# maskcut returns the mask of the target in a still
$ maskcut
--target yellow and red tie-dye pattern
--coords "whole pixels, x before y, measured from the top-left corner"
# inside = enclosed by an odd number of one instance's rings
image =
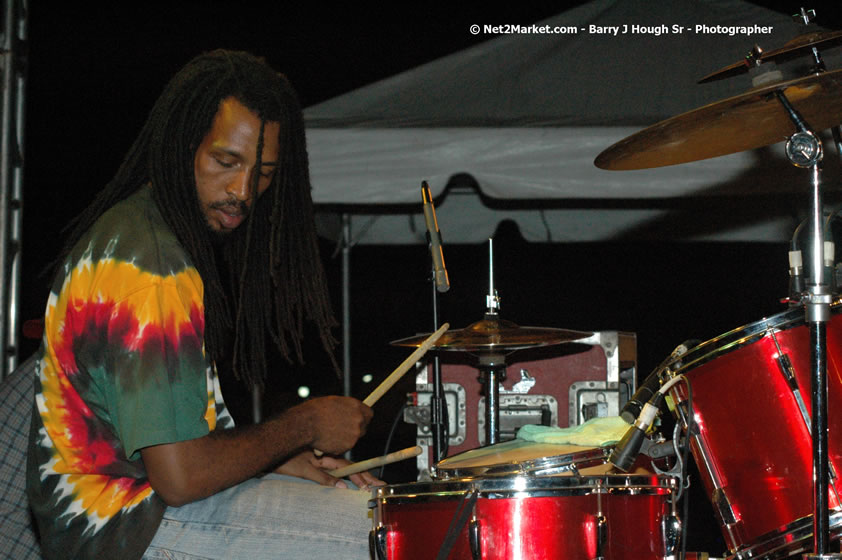
[[[207,361],[203,347],[204,322],[201,279],[160,218],[148,194],[143,189],[104,215],[70,258],[48,301],[36,394],[36,411],[31,439],[28,490],[43,538],[58,556],[95,556],[119,549],[122,558],[140,557],[158,524],[164,507],[149,485],[138,450],[145,446],[203,436],[220,422],[226,425],[231,421],[224,408],[215,374]]]

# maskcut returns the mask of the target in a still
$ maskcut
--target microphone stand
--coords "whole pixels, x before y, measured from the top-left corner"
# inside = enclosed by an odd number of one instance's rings
[[[432,354],[432,366],[433,388],[430,402],[431,412],[431,428],[433,451],[433,464],[445,458],[448,448],[448,413],[446,403],[446,399],[444,395],[439,354],[437,352]],[[432,327],[434,332],[440,328],[438,314],[438,291],[435,279],[435,270],[431,276],[432,294]]]
[[[422,199],[427,230],[427,238],[431,261],[431,273],[430,278],[432,290],[432,323],[433,333],[440,327],[438,314],[439,293],[449,289],[449,281],[444,264],[444,260],[441,245],[441,238],[438,226],[431,192],[426,181],[422,181]],[[432,393],[430,403],[430,425],[432,437],[433,453],[432,462],[436,463],[445,458],[448,448],[448,413],[446,399],[443,388],[440,359],[438,353],[433,353],[432,362]]]

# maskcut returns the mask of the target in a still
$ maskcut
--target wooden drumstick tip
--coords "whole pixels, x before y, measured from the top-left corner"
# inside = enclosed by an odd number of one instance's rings
[[[362,403],[370,407],[375,403],[418,361],[449,328],[449,323],[445,323],[420,344],[418,348],[397,367]],[[316,457],[320,457],[324,454],[321,450],[314,449],[313,451]]]

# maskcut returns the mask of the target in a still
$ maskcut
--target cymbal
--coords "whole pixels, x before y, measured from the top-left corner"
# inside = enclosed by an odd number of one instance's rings
[[[593,332],[586,332],[563,329],[534,327],[521,327],[510,321],[487,318],[476,322],[463,329],[446,331],[432,346],[444,350],[470,351],[474,352],[504,350],[509,351],[534,347],[572,342],[592,336]],[[419,346],[429,335],[419,335],[390,342],[393,346]]]
[[[771,84],[750,90],[743,94],[710,104],[655,124],[616,143],[599,154],[594,162],[597,167],[609,170],[627,170],[653,168],[706,159],[770,145],[785,140],[797,130],[774,92],[781,91],[815,133],[842,124],[842,69],[828,72]]]
[[[766,52],[762,51],[752,57],[748,55],[743,60],[720,69],[706,76],[697,82],[702,84],[746,72],[752,68],[755,63],[759,64],[779,60],[797,54],[802,51],[816,47],[831,47],[838,43],[842,42],[842,31],[819,31],[798,36],[786,43],[783,47]]]

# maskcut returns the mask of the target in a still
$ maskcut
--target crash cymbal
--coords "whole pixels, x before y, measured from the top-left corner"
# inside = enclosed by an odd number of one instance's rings
[[[503,350],[507,351],[572,342],[592,336],[593,332],[586,332],[553,328],[521,327],[512,322],[495,318],[487,318],[476,322],[463,329],[446,331],[433,346],[443,350],[452,350],[476,352]],[[394,341],[390,344],[398,346],[419,346],[429,335],[420,335]]]
[[[653,168],[706,159],[770,145],[787,139],[796,129],[789,116],[774,93],[780,90],[814,133],[842,124],[842,69],[792,80],[771,84],[750,90],[743,94],[710,104],[655,124],[614,144],[598,155],[594,163],[597,167],[608,170],[627,170]]]
[[[700,79],[697,83],[701,84],[742,74],[761,64],[763,51],[756,44],[753,49],[740,61],[722,68]]]
[[[753,67],[767,62],[778,61],[799,54],[808,49],[817,48],[828,48],[833,47],[842,42],[842,31],[819,31],[798,36],[786,43],[783,47],[768,51],[763,51],[757,47],[741,61],[722,68],[700,79],[698,83],[706,83],[749,71]]]
[[[842,42],[842,31],[817,31],[795,37],[780,48],[763,53],[762,60],[772,60],[794,54],[801,51],[815,47],[832,47]]]

